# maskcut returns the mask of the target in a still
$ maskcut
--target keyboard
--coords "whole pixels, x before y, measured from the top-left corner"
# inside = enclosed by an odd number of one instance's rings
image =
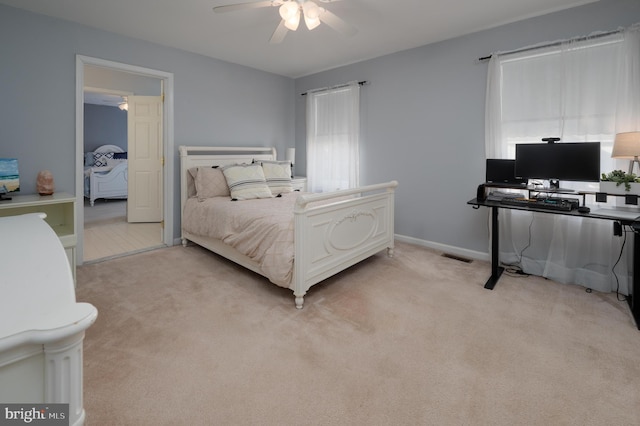
[[[547,199],[539,199],[517,198],[510,197],[502,199],[500,203],[504,205],[508,205],[534,208],[539,209],[558,211],[571,211],[579,205],[577,203],[570,200],[549,198]]]

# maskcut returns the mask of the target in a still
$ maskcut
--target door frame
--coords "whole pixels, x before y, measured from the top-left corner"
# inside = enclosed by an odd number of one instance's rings
[[[76,221],[74,225],[78,239],[76,247],[76,265],[82,265],[84,258],[83,254],[84,244],[83,240],[84,230],[82,226],[78,226],[79,218],[84,218],[84,180],[81,166],[84,162],[84,69],[86,65],[90,65],[160,79],[163,83],[164,100],[163,111],[163,155],[164,159],[163,176],[163,216],[164,220],[163,237],[163,243],[168,246],[173,245],[173,232],[174,216],[173,211],[174,189],[174,170],[173,163],[174,141],[173,129],[174,125],[173,102],[174,97],[173,74],[157,70],[81,55],[76,55],[76,157],[75,161],[76,185]]]

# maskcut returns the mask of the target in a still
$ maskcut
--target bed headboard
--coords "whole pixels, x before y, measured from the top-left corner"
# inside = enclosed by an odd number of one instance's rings
[[[124,152],[124,150],[118,146],[114,145],[102,145],[94,150],[93,152],[100,153],[104,153],[113,152],[120,153]]]
[[[188,170],[194,167],[205,167],[220,166],[232,164],[244,164],[259,160],[275,161],[277,158],[275,147],[210,147],[188,146],[179,146],[180,161],[181,203],[181,215],[184,208],[185,203],[188,197],[190,185],[193,185],[193,180]]]

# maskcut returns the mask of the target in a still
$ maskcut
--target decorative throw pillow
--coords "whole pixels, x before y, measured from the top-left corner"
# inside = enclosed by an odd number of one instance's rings
[[[97,167],[107,167],[107,163],[108,159],[113,159],[113,152],[102,153],[94,152],[93,156],[94,160],[94,166]]]
[[[85,154],[84,165],[89,167],[94,166],[94,156],[93,158],[94,152],[88,152],[86,153]]]
[[[261,164],[253,163],[255,164],[240,164],[221,167],[226,180],[232,199],[239,200],[246,200],[260,198],[272,198],[273,196],[268,186],[267,187],[265,176]]]
[[[199,201],[201,201],[207,198],[211,198],[221,196],[229,196],[230,192],[224,175],[221,169],[216,167],[215,168],[209,167],[197,167],[195,175],[195,182],[196,194]]]
[[[291,162],[271,161],[263,161],[261,162],[267,185],[274,195],[285,193],[293,192],[291,173]]]
[[[107,166],[111,168],[112,168],[123,162],[125,163],[128,161],[125,159],[109,159],[108,157],[107,162]]]
[[[126,152],[115,152],[113,158],[116,159],[127,159],[128,153]]]

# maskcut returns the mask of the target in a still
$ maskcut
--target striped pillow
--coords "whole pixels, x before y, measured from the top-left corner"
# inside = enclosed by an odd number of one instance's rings
[[[232,199],[239,200],[245,200],[261,198],[272,198],[273,196],[267,184],[261,164],[253,163],[255,164],[240,164],[221,167],[226,180]]]
[[[266,161],[261,161],[267,185],[274,195],[280,195],[278,194],[293,192],[291,173],[291,162]]]

